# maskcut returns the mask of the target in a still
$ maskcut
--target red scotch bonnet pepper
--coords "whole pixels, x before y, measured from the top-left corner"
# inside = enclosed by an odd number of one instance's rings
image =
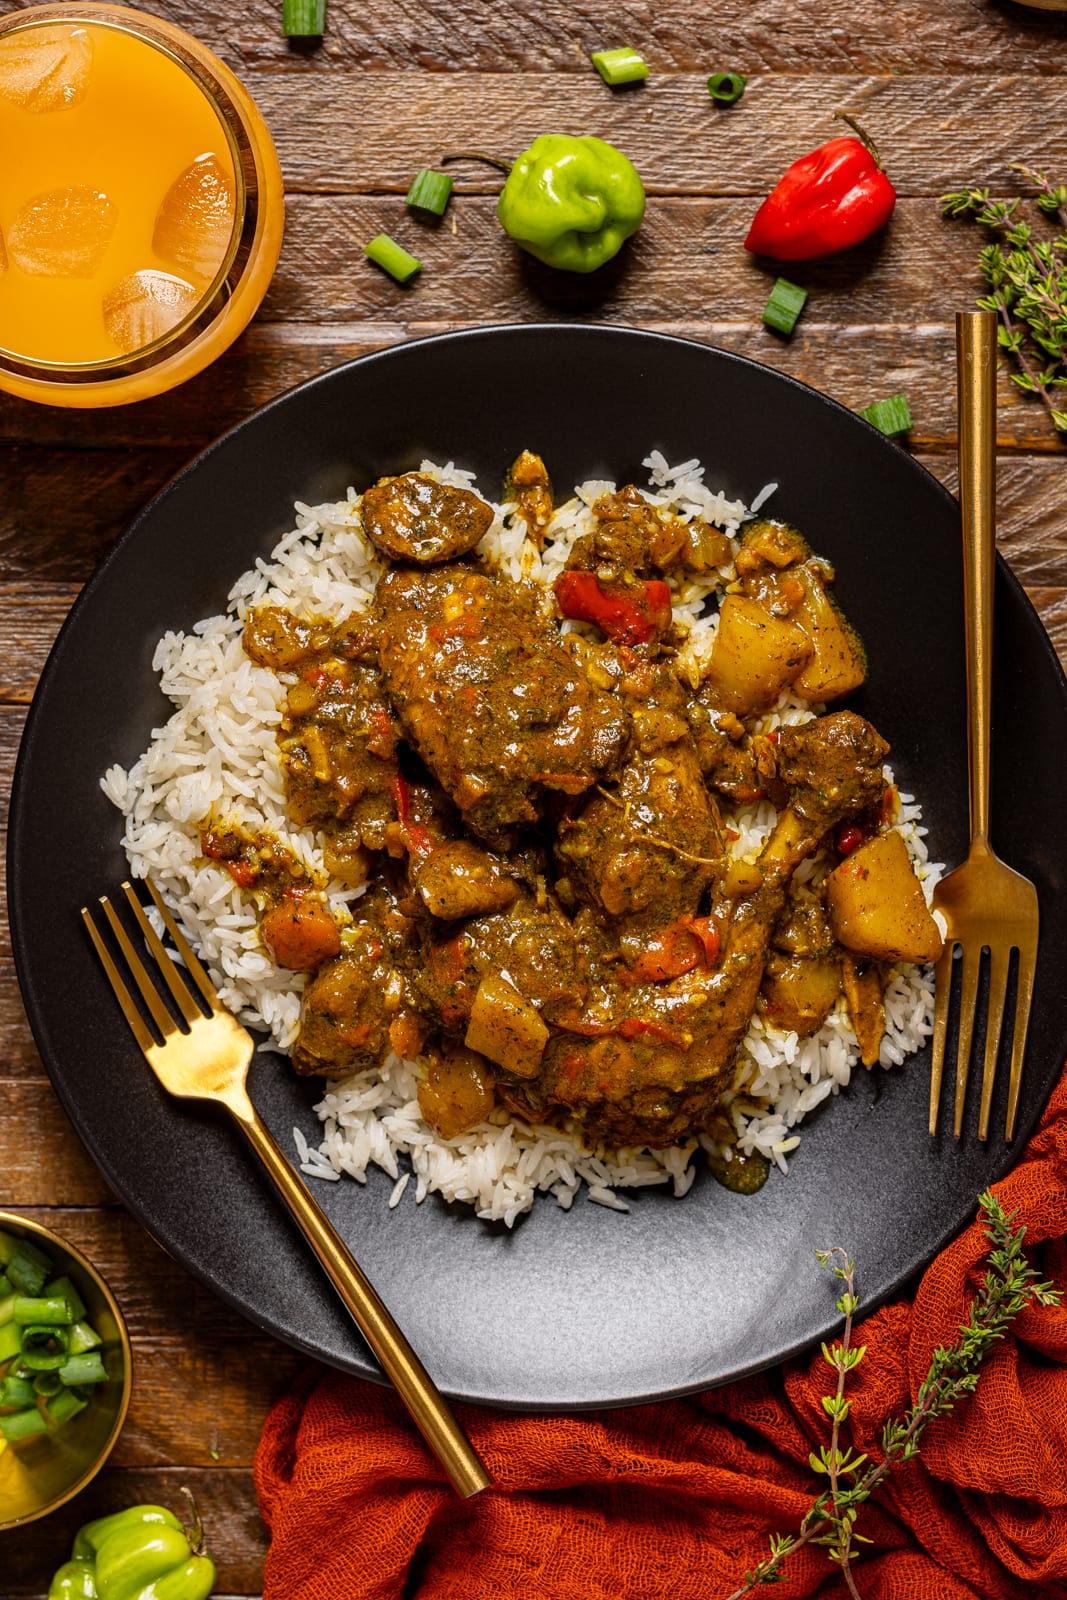
[[[814,260],[850,249],[884,226],[895,207],[896,191],[882,168],[872,142],[851,118],[838,113],[859,135],[832,139],[792,164],[756,213],[744,246],[751,252],[784,261]]]

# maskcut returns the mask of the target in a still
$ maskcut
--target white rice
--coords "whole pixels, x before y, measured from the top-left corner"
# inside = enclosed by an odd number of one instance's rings
[[[224,869],[201,855],[198,826],[212,811],[256,831],[268,829],[325,878],[320,844],[312,829],[294,830],[287,820],[276,736],[284,688],[275,674],[250,662],[240,637],[248,610],[266,603],[336,620],[367,609],[383,566],[358,521],[359,498],[351,488],[344,502],[296,507],[295,527],[232,586],[225,613],[163,636],[152,664],[175,711],[130,770],[111,766],[101,784],[125,818],[124,845],[134,876],[152,876],[176,911],[230,1010],[268,1037],[264,1047],[290,1052],[298,1031],[302,977],[276,967],[261,947],[255,907]],[[473,1205],[480,1217],[512,1224],[542,1191],[568,1209],[584,1182],[587,1200],[625,1212],[619,1190],[669,1184],[677,1197],[686,1194],[697,1173],[691,1158],[701,1145],[727,1161],[735,1150],[706,1136],[667,1150],[589,1150],[566,1130],[527,1126],[501,1111],[457,1138],[446,1140],[429,1128],[418,1110],[419,1065],[393,1057],[383,1066],[329,1084],[316,1110],[323,1126],[317,1146],[294,1127],[294,1147],[303,1173],[331,1182],[346,1174],[363,1183],[372,1164],[396,1180],[388,1204],[396,1208],[413,1189],[416,1205],[432,1192]],[[754,1015],[725,1105],[741,1155],[762,1154],[785,1172],[804,1117],[847,1085],[860,1052],[842,999],[818,1033],[805,1041]],[[563,568],[573,543],[595,524],[589,507],[614,484],[590,480],[557,510],[539,554],[513,505],[501,504],[477,553],[510,575],[550,583]],[[650,501],[688,520],[702,516],[733,536],[777,486],[765,485],[747,506],[709,489],[696,459],[674,467],[655,451],[647,459]],[[894,1068],[923,1044],[933,1028],[931,970],[899,965],[889,976],[880,1066]],[[703,581],[675,585],[674,618],[688,634],[677,669],[697,683],[717,625],[717,611],[705,614],[707,595],[737,580],[732,564]],[[919,808],[911,796],[901,795],[895,825],[904,838],[928,900],[942,869],[928,860]],[[762,801],[731,815],[734,858],[753,859],[774,823],[774,808]],[[762,723],[768,729],[811,717],[811,707],[784,697]],[[329,882],[326,891],[338,918],[363,891]],[[444,482],[473,487],[472,474],[427,462],[421,466]],[[826,869],[807,861],[799,873],[809,878]]]

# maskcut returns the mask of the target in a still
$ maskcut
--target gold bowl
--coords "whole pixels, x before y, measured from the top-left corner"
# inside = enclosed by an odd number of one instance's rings
[[[28,1241],[51,1257],[57,1275],[69,1275],[85,1304],[87,1318],[103,1341],[100,1350],[108,1377],[95,1387],[86,1408],[61,1426],[0,1450],[0,1533],[30,1522],[63,1505],[91,1481],[108,1457],[121,1431],[128,1410],[132,1378],[132,1354],[128,1333],[120,1309],[103,1278],[81,1252],[51,1230],[16,1213],[0,1210],[0,1231]]]

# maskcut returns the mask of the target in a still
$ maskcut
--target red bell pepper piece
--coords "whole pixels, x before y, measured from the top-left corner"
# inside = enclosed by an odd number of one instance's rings
[[[757,211],[744,245],[747,250],[782,261],[808,260],[836,254],[858,244],[886,224],[895,206],[896,192],[881,166],[874,148],[865,136],[834,138],[792,164]]]
[[[554,589],[564,617],[595,623],[615,643],[623,645],[641,644],[666,631],[671,621],[671,595],[668,585],[659,579],[605,588],[593,572],[565,571],[555,582]]]
[[[684,915],[652,939],[633,964],[631,977],[638,982],[661,983],[686,974],[702,964],[711,969],[718,960],[720,939],[718,928],[711,918]]]
[[[433,839],[429,831],[425,826],[413,819],[411,812],[409,787],[402,775],[397,774],[392,783],[392,794],[399,824],[406,845],[411,855],[430,855],[435,848]]]
[[[867,835],[863,829],[852,823],[842,823],[838,829],[835,842],[838,853],[843,857],[850,855],[865,842]]]

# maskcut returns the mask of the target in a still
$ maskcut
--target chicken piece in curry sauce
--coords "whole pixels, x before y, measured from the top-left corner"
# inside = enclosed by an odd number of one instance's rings
[[[854,711],[824,709],[863,683],[866,655],[832,595],[832,570],[788,524],[758,519],[735,541],[706,522],[666,512],[631,485],[602,498],[552,589],[507,577],[473,552],[493,521],[492,508],[472,492],[415,472],[379,482],[362,498],[363,531],[387,563],[368,611],[340,622],[265,606],[248,614],[244,648],[285,685],[278,741],[290,819],[320,835],[327,872],[338,885],[366,891],[333,911],[322,883],[266,841],[209,819],[202,846],[260,900],[263,943],[279,963],[307,973],[295,1069],[337,1078],[400,1054],[421,1061],[423,1115],[445,1139],[455,1137],[496,1111],[543,1123],[570,1123],[590,1145],[663,1147],[721,1127],[742,1041],[755,1012],[802,1038],[816,1032],[836,1005],[847,1006],[867,1064],[879,1059],[884,976],[893,962],[935,960],[942,944],[899,834],[893,832],[884,739]],[[716,575],[727,584],[712,645],[696,663],[672,617],[673,586]],[[508,493],[538,550],[553,517],[551,482],[540,458],[524,451],[510,473]],[[758,854],[732,859],[732,807],[762,798],[774,803],[777,819]],[[791,726],[765,718],[784,693],[812,705],[812,718]]]

